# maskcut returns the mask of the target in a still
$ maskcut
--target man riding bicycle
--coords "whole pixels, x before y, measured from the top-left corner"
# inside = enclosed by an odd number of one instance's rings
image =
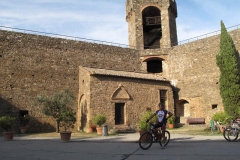
[[[158,105],[159,109],[160,110],[157,110],[154,114],[153,113],[150,117],[146,122],[150,122],[148,121],[150,120],[155,116],[157,115],[158,117],[158,124],[157,122],[154,126],[154,128],[158,128],[161,127],[161,130],[164,131],[166,130],[166,127],[167,119],[171,117],[173,114],[167,110],[164,109],[164,105],[163,103],[159,103]],[[163,136],[163,141],[165,141],[165,132],[163,132],[162,138]]]

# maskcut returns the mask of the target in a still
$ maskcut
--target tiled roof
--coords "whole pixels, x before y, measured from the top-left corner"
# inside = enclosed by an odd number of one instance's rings
[[[149,80],[166,81],[170,81],[166,79],[161,76],[154,74],[140,73],[134,72],[118,71],[112,70],[100,69],[94,68],[82,67],[86,70],[92,75],[105,75],[110,76],[125,77],[130,78],[145,79]]]

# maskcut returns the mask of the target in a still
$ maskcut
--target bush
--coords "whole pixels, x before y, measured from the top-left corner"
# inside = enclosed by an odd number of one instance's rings
[[[63,127],[64,127],[64,131],[66,132],[68,128],[74,128],[74,124],[76,121],[76,113],[69,109],[65,109],[67,110],[64,110],[61,112],[60,121]]]
[[[106,122],[106,118],[105,115],[101,114],[99,114],[95,116],[95,118],[94,116],[92,120],[93,124],[98,125],[100,127],[102,127],[100,126]]]
[[[149,111],[148,111],[142,115],[140,120],[139,123],[139,129],[142,130],[149,130],[150,128],[150,124],[145,122],[150,118],[150,117],[153,113]],[[157,116],[155,116],[149,121],[155,124],[157,121]]]
[[[222,123],[223,124],[229,124],[233,118],[233,117],[230,116],[224,112],[217,112],[219,113],[215,113],[212,118],[214,121],[218,121]]]
[[[175,120],[176,118],[173,114],[171,117],[167,119],[167,123],[171,124],[175,124]]]
[[[0,128],[1,128],[6,131],[10,131],[11,127],[12,128],[15,118],[13,117],[7,116],[3,116],[1,117],[0,118]]]

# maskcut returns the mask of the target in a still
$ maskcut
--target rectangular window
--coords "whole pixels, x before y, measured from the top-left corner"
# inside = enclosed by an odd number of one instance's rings
[[[213,104],[212,107],[212,109],[217,109],[217,104]]]
[[[151,113],[151,108],[147,108],[146,111],[150,111]]]
[[[164,106],[166,106],[167,96],[167,90],[160,90],[160,102],[164,104]]]

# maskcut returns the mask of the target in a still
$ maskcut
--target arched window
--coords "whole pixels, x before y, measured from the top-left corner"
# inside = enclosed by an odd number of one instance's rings
[[[159,73],[163,72],[162,61],[165,60],[165,59],[159,56],[149,56],[151,57],[147,57],[142,61],[145,62],[146,62],[146,66],[147,72],[152,73]]]
[[[144,45],[144,49],[149,49],[160,48],[160,38],[162,37],[161,20],[161,14],[160,10],[157,7],[151,6],[147,7],[142,11],[142,19],[143,29]]]

